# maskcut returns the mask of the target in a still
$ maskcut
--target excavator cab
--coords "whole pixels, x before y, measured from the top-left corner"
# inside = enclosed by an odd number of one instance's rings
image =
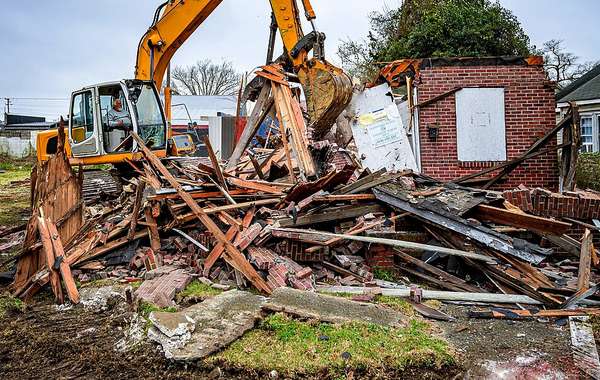
[[[168,132],[168,127],[158,93],[152,81],[131,80],[105,83],[87,87],[72,93],[68,125],[66,149],[73,162],[86,165],[123,163],[128,159],[134,159],[138,148],[128,132],[135,131],[157,155],[162,157],[166,156]],[[38,160],[43,161],[51,154],[56,153],[57,130],[38,133]]]

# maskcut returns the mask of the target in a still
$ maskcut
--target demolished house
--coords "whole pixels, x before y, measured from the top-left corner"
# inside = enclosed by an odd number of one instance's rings
[[[436,58],[397,61],[386,66],[381,72],[379,82],[387,82],[395,89],[401,89],[406,95],[406,105],[399,106],[413,109],[406,129],[410,135],[417,163],[421,173],[443,181],[451,181],[510,161],[521,156],[538,139],[555,128],[555,112],[554,85],[546,78],[542,57],[491,57],[487,58]],[[558,189],[559,175],[556,150],[551,150],[532,158],[488,187],[496,189],[510,189],[520,185],[531,187],[542,187],[554,190]],[[488,180],[480,178],[461,183],[466,184],[485,184]],[[546,147],[556,145],[556,139],[551,139]],[[492,177],[499,171],[492,171],[488,177]]]
[[[140,161],[129,162],[136,174],[131,178],[123,177],[123,191],[116,197],[88,202],[82,215],[83,199],[74,193],[81,187],[81,175],[68,167],[61,151],[36,171],[32,215],[21,254],[17,255],[13,294],[27,300],[48,283],[58,301],[79,302],[76,283],[109,278],[125,283],[141,282],[133,298],[163,306],[173,305],[175,294],[195,279],[220,289],[254,288],[267,296],[286,286],[301,291],[354,294],[356,300],[369,303],[375,294],[409,298],[416,311],[429,318],[447,320],[451,317],[420,303],[427,299],[475,304],[471,317],[521,319],[600,315],[600,299],[596,295],[600,262],[593,240],[599,237],[600,193],[573,189],[571,177],[579,148],[577,109],[571,109],[557,126],[554,122],[553,89],[544,78],[540,58],[423,59],[393,64],[381,73],[393,89],[408,82],[409,122],[388,95],[368,90],[361,101],[351,102],[351,130],[365,134],[345,149],[330,142],[311,142],[298,97],[282,68],[272,64],[256,72],[262,83],[253,112],[230,160],[218,160],[209,140],[204,140],[210,157],[161,160],[132,132],[141,149]],[[231,333],[215,344],[200,326],[206,326],[205,309],[215,314],[213,303],[178,314],[184,331],[166,330],[160,313],[150,315],[155,339],[172,358],[198,359],[210,353],[201,347],[222,347],[241,335]],[[257,310],[280,311],[312,318],[311,305],[269,303],[254,296],[238,325],[252,328]],[[269,113],[279,119],[279,128],[260,146],[249,146],[256,131]],[[395,283],[374,278],[375,269],[394,270],[406,279]],[[59,170],[66,182],[44,181],[52,170]],[[569,192],[557,193],[560,169],[563,185],[571,183]],[[557,147],[556,134],[560,130],[566,138]],[[236,303],[238,292],[224,297]],[[380,151],[403,156],[393,160]]]

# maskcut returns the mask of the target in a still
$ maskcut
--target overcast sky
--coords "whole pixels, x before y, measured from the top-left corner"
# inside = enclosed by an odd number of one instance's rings
[[[22,0],[2,2],[0,27],[0,97],[14,97],[14,112],[31,111],[37,107],[41,111],[42,101],[17,98],[67,98],[72,90],[94,83],[133,77],[137,43],[149,25],[155,8],[162,1],[134,0],[112,0],[92,1],[70,0]],[[264,63],[271,9],[267,0],[225,0],[177,53],[172,61],[176,65],[188,65],[199,59],[230,60],[242,72]],[[535,44],[541,46],[544,41],[551,39],[563,39],[569,50],[581,57],[583,61],[600,59],[600,35],[596,28],[600,5],[599,0],[501,0],[502,4],[514,12]],[[374,10],[380,10],[386,5],[393,7],[400,5],[400,0],[313,0],[318,26],[328,37],[326,46],[329,59],[338,62],[335,52],[340,39],[359,39],[365,37],[369,29],[368,14]],[[46,105],[54,100],[46,99]]]

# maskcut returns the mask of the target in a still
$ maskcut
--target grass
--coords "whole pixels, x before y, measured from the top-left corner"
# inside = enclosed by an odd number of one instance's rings
[[[590,189],[600,191],[600,153],[585,153],[580,155],[577,166],[576,177],[577,186],[582,189]]]
[[[0,321],[5,317],[8,312],[14,311],[23,312],[25,308],[25,304],[19,299],[8,295],[4,296],[0,296]]]
[[[224,351],[211,357],[208,361],[221,362],[231,366],[262,372],[274,370],[285,376],[326,374],[326,377],[339,377],[348,369],[362,371],[401,371],[410,367],[427,368],[439,368],[454,364],[454,358],[447,343],[441,339],[431,336],[428,323],[411,320],[408,327],[396,329],[365,323],[352,323],[341,325],[313,322],[303,322],[292,319],[282,314],[275,314],[266,318],[257,329],[253,330],[231,345]]]
[[[180,300],[188,298],[201,299],[205,299],[213,297],[222,293],[222,291],[218,289],[213,288],[209,285],[203,283],[197,280],[194,280],[182,291],[178,294],[177,299]]]
[[[387,281],[392,282],[398,282],[399,276],[395,272],[391,270],[379,269],[374,269],[373,274],[375,279]]]
[[[30,178],[32,163],[28,161],[15,161],[9,160],[4,157],[0,157],[0,170],[5,172],[0,172],[0,226],[14,226],[24,222],[24,216],[29,213],[30,203],[30,190],[29,183],[12,184],[12,182],[17,182],[24,181]]]
[[[148,302],[141,302],[138,308],[138,312],[145,318],[147,319],[149,316],[151,312],[167,312],[172,313],[177,312],[177,308],[175,307],[168,307],[162,308]]]
[[[379,295],[375,298],[375,302],[389,307],[406,315],[412,316],[416,315],[415,314],[414,310],[411,304],[407,301],[401,298],[388,296]]]

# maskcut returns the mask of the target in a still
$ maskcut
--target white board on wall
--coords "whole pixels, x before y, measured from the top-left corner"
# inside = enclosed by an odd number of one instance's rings
[[[390,95],[392,90],[388,84],[383,84],[360,92],[355,90],[352,100],[347,109],[347,114],[352,116],[351,126],[354,138],[363,166],[375,171],[384,168],[391,170],[397,170],[410,169],[416,172],[417,166],[413,152],[397,106]]]
[[[463,162],[482,161],[506,161],[506,148],[505,109],[504,88],[466,88],[456,92],[456,120],[458,160]]]

